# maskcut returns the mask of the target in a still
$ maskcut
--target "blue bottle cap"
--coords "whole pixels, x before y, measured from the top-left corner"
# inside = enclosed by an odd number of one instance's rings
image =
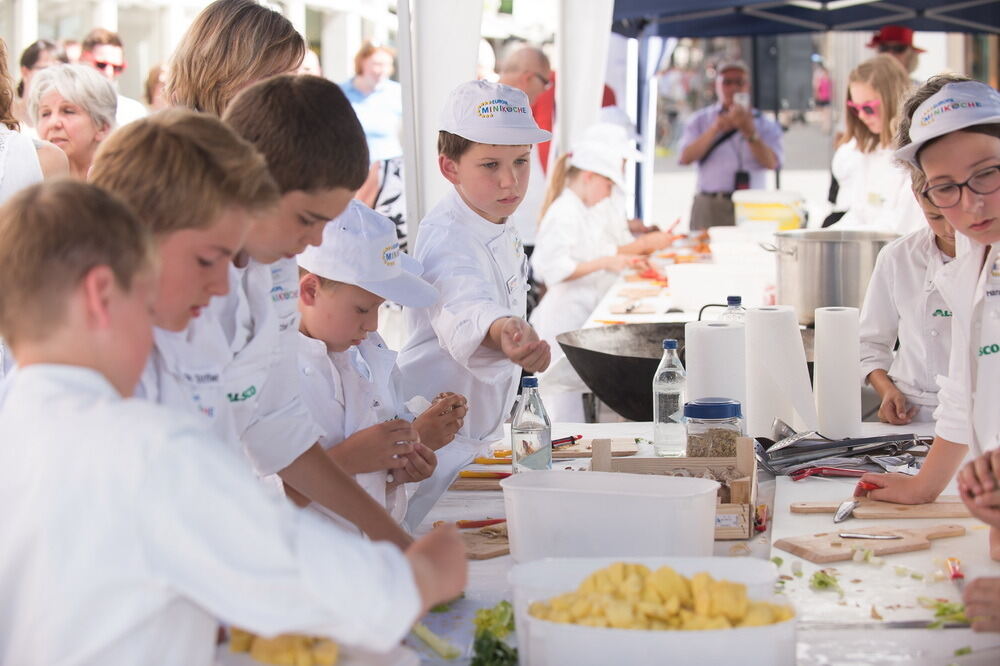
[[[711,397],[706,397],[687,402],[684,407],[684,416],[702,419],[715,419],[738,418],[742,417],[740,402],[729,398]]]
[[[663,349],[667,350],[668,349],[672,349],[676,350],[678,348],[678,344],[676,339],[663,339]]]
[[[742,302],[741,296],[727,296],[727,304],[730,306],[740,306]]]
[[[538,380],[537,377],[523,377],[521,384],[522,388],[537,388],[538,384]]]

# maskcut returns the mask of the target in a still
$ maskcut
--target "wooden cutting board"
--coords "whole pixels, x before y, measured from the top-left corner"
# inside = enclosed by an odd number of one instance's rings
[[[476,530],[461,531],[461,537],[465,543],[467,554],[467,559],[474,560],[484,560],[510,554],[509,542],[507,536],[490,537],[480,533]]]
[[[579,458],[588,458],[592,457],[592,450],[593,438],[583,438],[570,446],[560,447],[553,450],[553,459]],[[635,441],[635,437],[620,437],[611,439],[612,456],[632,456],[638,454],[638,445]]]
[[[474,491],[501,491],[500,483],[501,479],[467,478],[456,478],[449,488],[449,490]]]
[[[915,505],[905,505],[867,499],[862,499],[853,512],[853,517],[861,519],[874,519],[929,518],[942,519],[967,518],[971,515],[958,496],[948,496],[942,495],[935,502]],[[799,502],[790,504],[790,512],[795,513],[835,513],[841,502]]]
[[[853,545],[872,550],[875,556],[882,556],[897,553],[929,549],[931,539],[959,536],[965,535],[965,527],[953,524],[942,524],[923,528],[864,528],[854,529],[844,527],[826,532],[797,537],[783,538],[772,544],[777,548],[815,563],[820,564],[852,560],[854,554]],[[841,532],[847,532],[880,535],[899,535],[904,538],[891,540],[844,539],[837,536]]]

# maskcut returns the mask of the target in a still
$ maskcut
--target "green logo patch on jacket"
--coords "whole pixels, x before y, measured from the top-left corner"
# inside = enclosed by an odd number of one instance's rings
[[[932,315],[934,317],[951,317],[952,315],[951,311],[939,308],[934,311]]]
[[[978,356],[981,357],[989,355],[1000,354],[1000,344],[994,343],[989,345],[985,345],[979,348],[978,352]]]
[[[256,394],[257,390],[255,386],[252,385],[240,393],[227,393],[227,397],[230,402],[240,402],[245,401],[251,398]]]

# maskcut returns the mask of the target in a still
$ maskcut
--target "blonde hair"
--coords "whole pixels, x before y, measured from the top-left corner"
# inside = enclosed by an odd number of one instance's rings
[[[386,53],[395,59],[396,55],[396,51],[390,47],[371,41],[366,41],[361,47],[354,57],[354,63],[355,75],[361,75],[364,61],[379,51]]]
[[[168,65],[166,91],[171,103],[221,116],[229,102],[245,87],[264,78],[297,70],[304,56],[305,43],[287,18],[253,0],[216,0],[198,15],[186,33]]]
[[[13,106],[15,94],[12,80],[7,69],[7,53],[4,41],[0,38],[0,124],[5,125],[9,130],[17,131],[20,125],[13,113]]]
[[[129,291],[136,275],[150,266],[152,254],[150,234],[123,202],[96,186],[64,178],[31,186],[18,193],[0,209],[0,282],[4,287],[0,292],[0,333],[12,346],[24,339],[43,341],[66,319],[66,297],[92,269],[98,266],[109,266],[120,289]]]
[[[562,193],[568,182],[573,180],[582,171],[576,167],[569,165],[570,153],[564,153],[557,161],[551,172],[545,196],[539,215],[539,226],[547,211],[552,204]]]
[[[237,206],[252,211],[273,207],[279,200],[278,188],[271,177],[264,159],[252,146],[216,117],[183,109],[168,109],[143,119],[132,122],[113,133],[98,149],[90,174],[90,181],[121,197],[157,235],[185,229],[203,229],[212,225],[226,207]]]
[[[848,83],[865,83],[872,87],[881,96],[880,116],[883,120],[883,126],[880,134],[873,134],[856,114],[850,112],[846,113],[846,130],[842,139],[843,144],[855,139],[858,149],[863,153],[869,153],[881,147],[891,147],[899,110],[912,85],[905,69],[897,59],[890,55],[883,54],[863,62],[850,73]],[[853,102],[848,84],[846,100]]]

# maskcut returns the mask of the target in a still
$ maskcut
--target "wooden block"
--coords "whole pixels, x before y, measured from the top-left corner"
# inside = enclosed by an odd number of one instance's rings
[[[752,438],[748,437],[739,437],[736,443],[736,457],[737,461],[736,466],[738,470],[749,475],[755,474],[756,468],[756,458],[754,454],[754,442]]]
[[[922,528],[860,528],[840,527],[829,532],[781,539],[773,543],[774,547],[819,564],[852,560],[855,546],[872,550],[876,556],[930,549],[930,540],[965,535],[965,528],[951,523]],[[881,535],[900,535],[902,539],[888,540],[844,539],[838,535],[842,532]]]
[[[728,483],[730,491],[730,503],[735,504],[748,504],[751,500],[751,480],[748,476],[743,478],[734,480]]]
[[[591,471],[612,471],[611,439],[594,439],[592,443],[592,450]]]

